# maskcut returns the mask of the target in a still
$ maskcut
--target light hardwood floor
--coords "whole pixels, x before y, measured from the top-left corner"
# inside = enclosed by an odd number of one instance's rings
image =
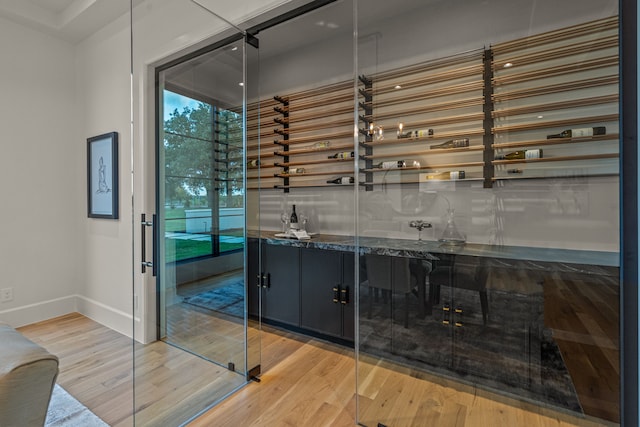
[[[269,329],[263,333],[263,375],[260,383],[251,383],[190,423],[191,427],[206,426],[355,426],[356,410],[355,388],[356,378],[356,364],[352,350],[307,337]],[[507,399],[417,372],[392,366],[375,360],[369,361],[363,357],[358,363],[360,375],[360,420],[368,426],[376,426],[379,421],[390,426],[596,426],[600,423]],[[62,362],[58,382],[67,390],[112,426],[131,425],[132,399],[132,344],[129,339],[78,314],[72,314],[20,328],[21,332],[59,356]],[[163,364],[167,375],[154,377],[154,384],[141,385],[136,394],[138,407],[146,410],[137,419],[137,425],[177,426],[180,412],[175,396],[158,393],[157,387],[167,382],[181,396],[198,386],[199,371],[205,367],[171,346],[159,342],[146,347],[149,366]],[[176,411],[175,424],[155,422],[154,414],[165,417],[167,412]]]

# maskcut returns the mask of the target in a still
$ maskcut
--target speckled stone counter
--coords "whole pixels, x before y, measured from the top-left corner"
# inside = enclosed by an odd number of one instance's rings
[[[313,236],[309,241],[301,241],[294,239],[276,237],[274,232],[264,232],[260,235],[268,244],[342,251],[354,251],[356,246],[360,246],[360,253],[371,253],[392,256],[399,256],[422,259],[438,259],[438,254],[453,254],[489,258],[495,266],[524,268],[532,270],[548,270],[552,262],[555,270],[571,272],[604,273],[599,267],[619,267],[619,253],[611,252],[528,247],[487,245],[468,243],[461,245],[447,245],[436,241],[367,237],[361,237],[357,240],[352,236],[322,234]],[[253,232],[249,237],[258,237],[258,232]]]

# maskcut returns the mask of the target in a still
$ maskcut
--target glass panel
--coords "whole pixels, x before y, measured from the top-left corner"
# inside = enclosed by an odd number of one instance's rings
[[[157,188],[145,187],[144,193],[154,194],[157,217],[154,223],[157,241],[156,284],[147,268],[147,284],[139,290],[142,322],[135,348],[135,425],[182,425],[245,384],[247,380],[247,345],[245,223],[245,130],[247,77],[245,44],[243,36],[192,1],[180,1],[140,8],[134,20],[138,25],[138,37],[134,42],[137,71],[133,81],[145,81],[149,94],[141,100],[141,110],[157,112],[143,117],[145,123],[156,123],[156,129],[147,129],[156,136],[157,165],[151,163],[152,156],[145,157],[142,169],[154,169],[156,177],[145,182],[157,184]],[[203,38],[192,31],[203,26],[218,36],[208,41],[204,49],[187,45]],[[179,22],[185,22],[184,34],[177,38],[166,33],[178,30]],[[176,42],[185,43],[180,57],[175,56]],[[161,55],[157,52],[164,52],[167,58],[151,66]],[[161,20],[171,16],[171,25],[164,25]],[[144,55],[155,55],[152,61]]]
[[[543,424],[559,417],[571,424],[619,422],[619,190],[618,45],[617,1],[517,2],[459,2],[407,0],[385,6],[374,0],[357,0],[360,167],[358,198],[358,234],[360,298],[357,377],[358,421],[365,426],[441,425],[478,424],[500,412],[504,425]]]

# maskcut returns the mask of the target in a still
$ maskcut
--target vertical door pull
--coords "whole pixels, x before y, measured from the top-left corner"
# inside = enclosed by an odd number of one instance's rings
[[[152,217],[152,221],[146,221],[146,214],[142,213],[141,216],[141,257],[142,273],[145,273],[147,268],[152,268],[152,272],[153,276],[156,276],[157,260],[156,261],[157,253],[157,236],[156,217],[155,213]],[[146,261],[146,227],[152,227],[152,247],[152,261]]]

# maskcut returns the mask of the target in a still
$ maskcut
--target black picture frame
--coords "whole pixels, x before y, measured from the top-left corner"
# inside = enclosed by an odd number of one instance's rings
[[[93,137],[87,139],[87,189],[88,217],[92,218],[119,219],[118,192],[118,132],[111,132]]]

